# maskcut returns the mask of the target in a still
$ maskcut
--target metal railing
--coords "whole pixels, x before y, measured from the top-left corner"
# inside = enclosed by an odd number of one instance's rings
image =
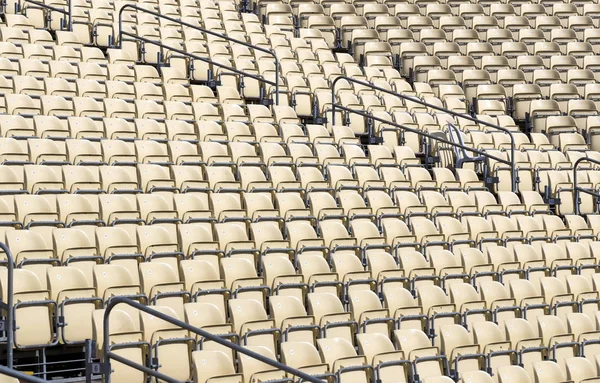
[[[280,64],[276,55],[273,51],[212,31],[206,29],[169,16],[164,15],[132,4],[125,4],[119,11],[119,37],[117,47],[122,49],[123,37],[124,35],[143,42],[153,44],[160,47],[177,53],[212,65],[232,72],[239,75],[254,79],[258,81],[275,87],[275,105],[279,105],[279,82]],[[275,64],[275,81],[267,80],[262,76],[243,71],[237,69],[188,52],[178,48],[166,45],[158,41],[149,39],[123,30],[123,12],[127,9],[132,9],[141,12],[147,13],[158,18],[164,19],[201,32],[210,35],[265,53],[273,57]]]
[[[103,325],[103,357],[101,370],[104,371],[104,383],[110,383],[110,360],[112,359],[144,373],[169,383],[180,383],[179,381],[157,371],[143,365],[138,364],[111,351],[110,340],[110,331],[109,322],[111,311],[119,304],[123,304],[128,305],[136,309],[152,315],[157,318],[189,331],[209,340],[217,343],[232,350],[245,355],[300,378],[304,381],[308,381],[314,383],[325,383],[325,381],[279,362],[247,349],[207,331],[193,326],[133,300],[123,297],[115,297],[109,301],[105,309]]]
[[[9,376],[17,379],[20,381],[35,383],[46,383],[49,381],[30,375],[24,373],[13,369],[9,367],[0,365],[0,374]]]
[[[517,192],[519,180],[517,170],[515,164],[515,141],[514,136],[510,130],[488,122],[473,117],[467,114],[459,113],[421,100],[415,97],[405,95],[377,86],[365,81],[355,79],[345,76],[339,76],[333,80],[331,92],[332,108],[332,125],[335,125],[335,114],[336,108],[362,115],[372,119],[386,124],[395,126],[400,129],[418,134],[462,149],[467,150],[509,165],[511,169],[511,191]],[[382,119],[363,113],[358,113],[359,110],[350,109],[336,103],[335,90],[336,83],[341,80],[345,80],[349,82],[354,83],[409,101],[458,117],[499,130],[509,135],[511,143],[510,156],[510,160],[504,160],[481,151],[442,139],[419,130],[413,129]]]
[[[579,165],[583,162],[589,162],[600,166],[600,161],[586,156],[577,159],[573,166],[573,201],[575,214],[580,215],[580,206],[581,202],[579,197],[581,192],[595,197],[600,200],[600,193],[591,190],[586,188],[578,187],[578,181],[577,170]]]
[[[412,128],[381,118],[374,116],[361,110],[353,109],[338,104],[336,107],[344,111],[357,114],[362,116],[394,127],[400,130],[411,132],[438,142],[444,144],[460,149],[474,153],[486,158],[490,159],[512,166],[511,161],[490,154],[484,151],[479,150],[472,147],[466,146],[441,137],[416,129]]]

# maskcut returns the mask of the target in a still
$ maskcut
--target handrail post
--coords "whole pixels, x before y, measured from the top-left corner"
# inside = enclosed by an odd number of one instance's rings
[[[336,112],[335,108],[336,108],[335,90],[335,86],[337,82],[340,77],[337,77],[332,83],[332,98],[331,96],[332,102],[332,117],[331,126],[333,127],[335,124],[335,118]]]
[[[275,60],[275,72],[276,70],[275,77],[275,101],[275,105],[279,106],[279,81],[280,65],[279,60],[275,54],[273,53]]]
[[[119,37],[117,47],[118,49],[122,49],[123,41],[123,31],[122,22],[123,24],[122,18],[123,10],[130,4],[128,4],[124,6],[119,10],[119,18],[118,22],[119,26]]]
[[[577,168],[582,158],[580,158],[575,161],[573,168],[573,202],[574,206],[575,214],[578,215],[580,214],[579,199],[579,193],[577,183]]]
[[[68,31],[73,31],[73,16],[72,9],[73,5],[72,4],[72,0],[67,0],[68,2],[68,16],[69,20],[68,27]]]
[[[335,122],[335,110],[336,106],[335,99],[335,86],[338,81],[343,79],[347,81],[365,86],[375,90],[395,96],[404,100],[408,100],[415,103],[449,114],[453,116],[463,118],[476,123],[485,125],[503,132],[509,135],[511,146],[511,159],[508,163],[511,167],[511,186],[512,192],[517,192],[518,184],[518,175],[515,166],[515,141],[514,136],[510,130],[488,122],[483,120],[478,119],[466,114],[459,113],[433,104],[428,103],[416,97],[411,97],[380,87],[372,84],[368,82],[352,78],[344,75],[340,75],[334,79],[331,86],[332,98],[332,109],[333,113],[332,120],[332,126]]]
[[[511,188],[513,193],[516,193],[517,191],[519,179],[518,174],[518,170],[516,169],[515,160],[515,143],[514,138],[511,133],[510,135],[511,141],[511,179],[512,183]]]
[[[0,249],[3,250],[6,255],[7,261],[7,285],[7,305],[6,324],[5,328],[7,340],[7,367],[11,369],[13,368],[14,342],[14,314],[13,309],[14,301],[13,291],[14,283],[14,260],[11,252],[6,243],[0,242]]]

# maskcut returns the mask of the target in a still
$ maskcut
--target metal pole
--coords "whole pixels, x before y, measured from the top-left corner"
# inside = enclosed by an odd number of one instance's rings
[[[273,52],[273,55],[275,59],[275,67],[276,71],[275,84],[276,91],[275,98],[275,105],[279,106],[279,80],[280,66],[279,61],[275,54]]]
[[[0,249],[4,251],[6,255],[8,263],[7,290],[7,305],[6,326],[5,326],[7,341],[7,366],[9,369],[13,369],[14,341],[14,313],[13,309],[14,303],[13,304],[14,295],[13,291],[14,283],[14,260],[11,252],[7,245],[0,241]]]
[[[130,360],[112,352],[109,352],[108,354],[110,358],[115,360],[128,366],[132,368],[137,369],[145,373],[145,374],[154,376],[162,381],[165,381],[171,383],[183,383],[175,379],[170,377],[155,370],[149,368],[145,366],[140,365]],[[105,379],[105,383],[110,383],[110,372],[107,372]]]
[[[34,383],[48,383],[48,381],[34,376],[30,375],[24,373],[13,369],[9,367],[0,365],[0,374],[9,376],[17,379],[23,381]]]
[[[68,29],[69,31],[73,31],[73,24],[72,7],[72,0],[68,0],[68,9],[69,25]]]

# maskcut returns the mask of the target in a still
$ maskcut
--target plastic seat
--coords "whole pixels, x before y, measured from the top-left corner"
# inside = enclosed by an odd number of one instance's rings
[[[473,371],[480,370],[484,363],[484,355],[480,353],[480,345],[472,343],[471,337],[465,328],[459,325],[449,325],[441,327],[441,350],[445,355],[449,356],[448,360],[455,375],[461,374],[465,371]],[[469,354],[468,358],[465,354]]]
[[[262,346],[273,352],[280,336],[280,330],[276,328],[273,320],[268,318],[266,312],[262,303],[253,299],[243,299],[237,298],[228,300],[229,311],[232,316],[232,320],[235,331],[243,337],[245,345],[256,346]]]
[[[575,382],[580,382],[597,380],[598,376],[593,366],[590,361],[585,358],[577,357],[569,358],[565,360],[567,378]]]
[[[14,269],[14,295],[22,302],[27,303],[18,307],[13,308],[16,322],[15,333],[15,345],[17,349],[42,349],[57,344],[58,340],[55,336],[54,331],[55,323],[52,316],[56,309],[56,303],[51,300],[50,293],[46,286],[44,274],[44,285],[36,274],[32,271],[24,269]],[[2,285],[3,299],[7,299],[7,289],[8,277],[5,268],[0,274],[0,284]]]
[[[172,268],[168,264],[160,262],[146,262],[139,265],[141,285],[150,302],[161,304],[159,305],[170,307],[175,312],[177,316],[183,318],[184,314],[184,303],[188,302],[190,293],[185,290],[183,284],[179,279],[178,270]]]
[[[79,269],[69,267],[53,267],[48,269],[47,274],[49,288],[53,299],[57,302],[61,315],[64,319],[64,323],[59,323],[59,338],[61,343],[68,344],[76,344],[92,338],[92,330],[91,321],[81,321],[77,318],[86,317],[91,317],[92,312],[102,306],[102,299],[95,296],[96,292],[92,284]]]
[[[191,376],[190,354],[193,349],[193,340],[189,338],[187,332],[168,322],[156,318],[152,315],[147,313],[140,313],[140,320],[144,338],[149,344],[153,346],[153,355],[160,363],[159,371],[170,376],[175,376],[181,379],[187,379]],[[171,308],[162,306],[154,306],[153,308],[158,311],[175,319],[179,319],[177,315]],[[180,357],[184,355],[187,357]]]
[[[535,382],[549,381],[552,382],[564,381],[566,379],[564,372],[556,362],[548,361],[542,361],[534,364],[535,378]]]
[[[378,297],[373,291],[367,290],[354,290],[349,292],[349,305],[354,317],[358,319],[358,323],[361,327],[363,333],[379,333],[388,336],[391,330],[394,326],[394,321],[390,316],[388,310],[382,307]]]
[[[394,331],[395,342],[398,350],[403,351],[408,360],[413,361],[413,367],[423,378],[444,376],[448,373],[447,368],[447,360],[444,355],[440,355],[437,347],[432,347],[429,339],[421,330],[408,329],[410,330],[398,330]]]
[[[191,356],[192,360],[192,370],[194,382],[205,383],[211,380],[218,379],[227,379],[227,381],[234,383],[243,383],[243,374],[237,374],[232,360],[227,354],[221,351],[201,350],[192,352]]]
[[[323,363],[317,349],[313,344],[306,342],[283,342],[281,345],[281,361],[294,368],[299,369],[304,372],[314,374],[325,374],[329,372],[329,366],[327,363]]]
[[[503,383],[510,382],[530,383],[531,381],[530,376],[527,372],[523,367],[515,366],[503,366],[498,369],[498,381]]]
[[[340,379],[343,375],[358,382],[364,382],[368,381],[368,377],[372,374],[372,367],[366,364],[366,357],[357,355],[352,343],[344,339],[338,338],[317,339],[317,342],[320,354],[323,361],[328,364],[330,368],[336,375]],[[351,365],[360,367],[347,370],[344,366],[347,362]]]

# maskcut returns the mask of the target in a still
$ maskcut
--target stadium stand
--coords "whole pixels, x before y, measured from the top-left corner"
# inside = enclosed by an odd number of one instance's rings
[[[60,381],[238,383],[413,383],[600,383],[600,3],[595,0],[6,0],[0,3],[0,353],[0,383]]]

